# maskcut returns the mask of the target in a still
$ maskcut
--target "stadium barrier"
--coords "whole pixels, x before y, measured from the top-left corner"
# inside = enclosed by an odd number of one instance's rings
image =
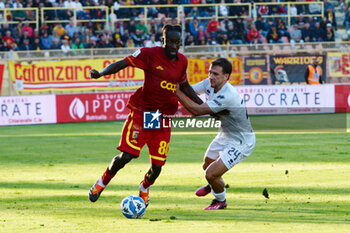
[[[126,106],[128,99],[134,92],[130,91],[127,92],[119,93],[112,92],[106,93],[72,94],[68,95],[41,95],[19,96],[0,97],[1,112],[0,113],[0,125],[44,124],[70,122],[101,121],[125,120],[129,111]],[[346,112],[350,112],[350,85],[342,85],[329,84],[325,85],[299,85],[277,86],[268,85],[254,86],[236,86],[237,91],[239,92],[246,103],[249,114],[256,115],[304,114]],[[176,115],[179,117],[188,116],[188,112],[181,107]]]
[[[308,53],[302,52],[289,53],[283,50],[249,50],[242,53],[233,53],[232,49],[239,49],[243,51],[242,47],[236,46],[220,46],[221,52],[209,52],[213,47],[200,47],[201,51],[195,46],[184,48],[189,52],[185,54],[189,59],[188,76],[190,83],[196,83],[207,77],[207,70],[212,59],[216,57],[229,57],[233,64],[233,72],[230,80],[232,84],[256,85],[277,84],[302,84],[306,81],[303,78],[307,65],[312,63],[312,58],[318,59],[323,71],[323,79],[328,83],[349,83],[350,59],[349,43],[325,43],[323,44],[307,44],[315,47],[314,51],[310,49]],[[37,59],[24,57],[22,52],[18,52],[22,58],[6,60],[2,62],[4,70],[0,75],[3,80],[2,84],[1,95],[42,94],[51,94],[108,91],[121,91],[139,88],[143,83],[143,71],[130,67],[116,74],[96,80],[89,80],[89,71],[93,68],[100,70],[110,64],[134,52],[136,48],[132,50],[126,49],[106,50],[102,49],[98,52],[108,52],[108,54],[87,56],[75,55],[60,58],[50,57],[44,59],[40,56],[51,51],[31,51],[32,57],[36,52],[39,56]],[[263,45],[273,49],[279,45]]]
[[[278,8],[285,6],[287,6],[286,13],[272,14],[269,11],[267,14],[263,14],[261,18],[280,18],[287,21],[288,28],[289,27],[290,27],[299,15],[292,15],[291,6],[295,5],[309,8],[304,12],[309,12],[309,14],[302,14],[302,17],[318,17],[323,18],[324,16],[324,6],[323,1],[312,1],[310,2],[266,2],[260,3],[254,2],[253,8],[254,10],[254,20],[257,17],[259,8],[262,7],[266,7],[264,6],[270,7],[274,6]],[[314,12],[310,12],[311,5],[313,9],[314,8],[318,9]]]
[[[17,24],[22,23],[25,21],[31,24],[35,24],[35,28],[39,30],[39,9],[37,8],[0,8],[0,24]]]

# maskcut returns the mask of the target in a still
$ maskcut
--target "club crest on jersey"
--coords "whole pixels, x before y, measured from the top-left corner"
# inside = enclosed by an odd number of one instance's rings
[[[153,111],[145,112],[143,114],[143,128],[146,129],[160,129],[161,123],[161,114],[158,109],[157,111]]]
[[[138,137],[139,131],[133,131],[132,134],[132,138],[135,139]]]
[[[164,80],[164,82],[163,80],[160,84],[161,88],[172,91],[174,93],[176,90],[176,84],[174,84],[170,82],[168,82]]]
[[[164,71],[163,70],[165,69],[161,66],[157,66],[156,69]]]

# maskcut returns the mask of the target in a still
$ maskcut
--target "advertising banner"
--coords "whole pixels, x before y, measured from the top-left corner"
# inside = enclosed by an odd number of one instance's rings
[[[270,56],[271,75],[272,83],[275,84],[296,84],[305,83],[305,72],[308,66],[313,63],[313,59],[316,58],[322,71],[322,80],[325,80],[326,76],[326,55],[295,55],[291,56],[285,55],[277,55],[275,56]]]
[[[127,107],[127,103],[129,98],[134,92],[124,92],[122,93],[111,93],[89,94],[82,94],[56,95],[57,115],[57,123],[68,122],[98,121],[105,121],[122,120],[126,119],[130,111]]]
[[[335,104],[336,112],[342,112],[342,113],[346,112],[350,112],[350,85],[335,85]]]
[[[249,114],[257,115],[264,114],[284,114],[327,113],[331,113],[335,112],[334,85],[330,84],[326,85],[287,85],[275,86],[271,85],[267,86],[237,86],[235,87],[241,95],[246,104]]]
[[[20,96],[4,97],[0,97],[0,125],[16,125],[37,124],[41,124],[56,123],[56,114],[55,95],[41,95],[39,96]]]
[[[244,84],[247,85],[266,85],[267,83],[268,74],[267,67],[267,61],[266,57],[245,57],[244,62]]]
[[[97,60],[86,60],[38,62],[34,64],[22,64],[9,61],[9,69],[12,82],[15,88],[19,92],[28,92],[55,90],[63,91],[82,90],[115,90],[136,89],[143,85],[144,75],[144,71],[133,67],[128,67],[115,74],[104,76],[96,80],[90,80],[89,73],[92,68],[100,71],[110,64],[117,60],[95,59]]]
[[[97,121],[103,121],[126,120],[130,111],[128,107],[127,109],[127,104],[130,97],[134,92],[130,91],[131,92],[113,93],[87,94],[78,94],[56,95],[57,117],[57,123],[68,122],[74,122]],[[181,106],[179,106],[179,110],[175,115],[175,117],[185,117],[191,115]]]
[[[1,97],[2,85],[4,79],[3,78],[5,66],[4,64],[0,64],[0,95]]]
[[[188,59],[188,80],[190,84],[194,84],[199,82],[207,78],[208,76],[208,72],[211,62],[216,59]],[[242,80],[242,62],[241,58],[229,58],[230,61],[232,61],[233,69],[229,80],[231,84],[241,84]]]
[[[333,77],[349,77],[350,75],[350,53],[333,52],[329,52],[328,55],[329,66],[330,76]]]

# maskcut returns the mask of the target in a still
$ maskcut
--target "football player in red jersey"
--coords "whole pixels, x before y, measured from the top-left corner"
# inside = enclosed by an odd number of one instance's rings
[[[172,115],[176,113],[178,106],[178,100],[176,96],[176,86],[179,85],[182,91],[190,98],[201,105],[202,100],[197,96],[188,82],[186,74],[187,70],[187,58],[182,54],[178,52],[181,42],[181,26],[177,25],[165,25],[163,28],[162,47],[141,48],[134,53],[119,61],[111,64],[99,72],[93,68],[90,72],[91,79],[97,79],[105,75],[109,75],[117,72],[129,66],[137,67],[144,70],[145,76],[143,87],[139,88],[129,99],[128,106],[131,111],[126,121],[125,121],[119,146],[117,147],[122,153],[114,157],[109,166],[103,174],[90,189],[89,196],[90,201],[95,202],[99,197],[106,186],[115,175],[121,169],[134,158],[138,157],[143,146],[147,144],[149,150],[151,165],[144,177],[139,186],[139,194],[148,206],[149,202],[149,188],[155,181],[159,175],[162,167],[165,163],[169,146],[170,137],[171,133],[170,128],[144,129],[144,125],[143,116],[145,112],[153,112],[151,121],[163,114],[168,115]]]

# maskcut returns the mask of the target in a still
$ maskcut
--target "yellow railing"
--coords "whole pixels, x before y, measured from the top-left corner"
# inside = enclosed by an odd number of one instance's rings
[[[324,8],[323,1],[314,1],[310,2],[275,2],[265,3],[267,2],[261,3],[254,3],[253,7],[254,13],[254,19],[256,19],[258,15],[258,10],[259,6],[264,5],[270,6],[273,5],[279,6],[282,5],[286,5],[287,7],[287,14],[281,14],[267,15],[263,15],[262,18],[287,18],[288,22],[288,26],[291,26],[291,19],[294,18],[300,17],[300,15],[292,16],[291,13],[291,5],[302,5],[319,4],[321,8],[321,12],[318,14],[306,14],[301,16],[306,17],[323,17],[324,15]]]
[[[140,18],[134,19],[137,21],[144,20],[146,25],[148,21],[149,20],[148,15],[149,10],[153,8],[176,8],[177,16],[176,18],[178,23],[180,23],[182,18],[185,20],[189,20],[194,18],[185,16],[183,18],[184,11],[188,10],[188,8],[192,8],[196,7],[200,9],[201,8],[212,8],[212,11],[216,12],[215,13],[215,14],[211,16],[198,16],[197,18],[200,20],[211,19],[214,15],[215,17],[216,15],[217,19],[222,19],[225,17],[219,15],[219,7],[223,4],[190,4],[178,5],[174,5],[168,4],[170,5],[147,5],[123,6],[119,6],[118,9],[136,9],[134,8],[142,9],[144,13],[145,17],[144,18]],[[248,11],[248,15],[242,17],[252,17],[251,12],[251,4],[247,3],[235,4],[237,3],[229,3],[224,6],[231,7],[239,6],[243,7],[247,7]],[[118,18],[117,21],[125,21],[130,21],[130,18]],[[232,16],[228,16],[229,19],[234,19],[239,17],[237,16]],[[158,21],[159,21],[163,18],[153,18],[153,20]],[[116,10],[113,6],[111,9],[112,12]],[[112,20],[110,21],[113,25],[116,21]],[[171,20],[173,18],[164,18],[167,20]]]
[[[79,23],[80,22],[100,22],[107,23],[108,25],[109,19],[109,8],[106,6],[95,6],[91,7],[74,8],[54,7],[44,7],[40,9],[41,13],[41,21],[47,23],[66,23],[72,20],[73,20],[75,24]],[[70,19],[49,20],[45,19],[45,15],[52,13],[56,10],[59,10],[72,11],[73,15],[74,16]],[[78,11],[89,12],[91,12],[91,10],[102,10],[103,14],[103,18],[99,19],[82,19],[78,18]]]
[[[204,57],[237,56],[269,55],[278,54],[294,54],[307,53],[316,54],[330,52],[350,52],[350,41],[345,41],[343,42],[317,42],[298,44],[293,47],[288,43],[280,44],[249,44],[235,45],[189,46],[181,47],[180,51],[190,58]],[[119,57],[125,57],[140,48],[133,47],[135,48],[111,48],[103,49],[89,48],[72,50],[68,53],[65,53],[61,50],[42,50],[20,51],[0,52],[0,59],[8,59],[18,61],[26,61],[28,62],[44,60],[62,60],[83,59],[87,59]]]
[[[173,12],[176,12],[176,19],[179,24],[183,20],[191,20],[193,17],[184,14],[184,12],[197,7],[200,11],[202,7],[209,9],[213,14],[210,16],[198,16],[197,18],[201,20],[206,20],[216,16],[219,21],[225,17],[219,14],[219,9],[222,4],[194,4],[174,5],[171,4],[167,5],[137,5],[119,6],[118,9],[112,7],[110,8],[106,6],[99,6],[76,8],[52,7],[46,7],[40,8],[40,12],[41,22],[50,23],[66,23],[73,19],[76,24],[80,22],[99,22],[109,24],[110,22],[113,28],[115,23],[121,21],[129,21],[131,18],[116,18],[110,17],[109,13],[124,9],[142,9],[144,17],[135,18],[135,21],[143,20],[147,26],[149,19],[150,21],[149,14],[150,10],[154,8],[174,8]],[[286,18],[288,21],[288,26],[290,26],[292,17],[293,18],[299,17],[299,15],[295,16],[291,15],[291,5],[301,5],[320,4],[321,10],[320,14],[311,14],[303,15],[303,17],[323,17],[324,11],[323,1],[311,2],[284,2],[256,3],[252,4],[248,3],[242,3],[238,4],[234,3],[225,4],[228,8],[233,7],[245,7],[247,10],[247,15],[235,16],[228,15],[228,19],[243,18],[257,18],[257,13],[259,6],[264,5],[268,6],[273,5],[279,6],[283,4],[283,5],[287,6],[287,14],[262,15],[263,18]],[[17,24],[23,20],[13,20],[13,12],[20,11],[33,11],[35,15],[31,19],[26,18],[31,24],[35,23],[37,29],[39,26],[39,8],[23,8],[19,9],[5,8],[0,10],[0,15],[2,15],[2,19],[0,19],[0,24]],[[57,10],[72,11],[72,19],[58,19],[52,20],[44,19],[46,15],[53,13],[53,11]],[[78,11],[88,12],[92,10],[101,10],[103,17],[96,19],[83,19],[78,17]],[[156,18],[152,20],[158,21],[162,20],[161,16]],[[171,20],[171,18],[164,18],[167,20]]]
[[[0,14],[2,17],[0,20],[0,24],[17,24],[24,21],[28,21],[30,24],[34,24],[36,25],[36,29],[39,29],[39,19],[38,8],[15,8],[17,9],[11,8],[5,8],[1,9],[0,7]],[[15,20],[16,14],[16,13],[21,12],[23,12],[24,10],[24,14],[19,16],[24,16],[20,18],[22,19]],[[28,14],[30,13],[31,15]]]

